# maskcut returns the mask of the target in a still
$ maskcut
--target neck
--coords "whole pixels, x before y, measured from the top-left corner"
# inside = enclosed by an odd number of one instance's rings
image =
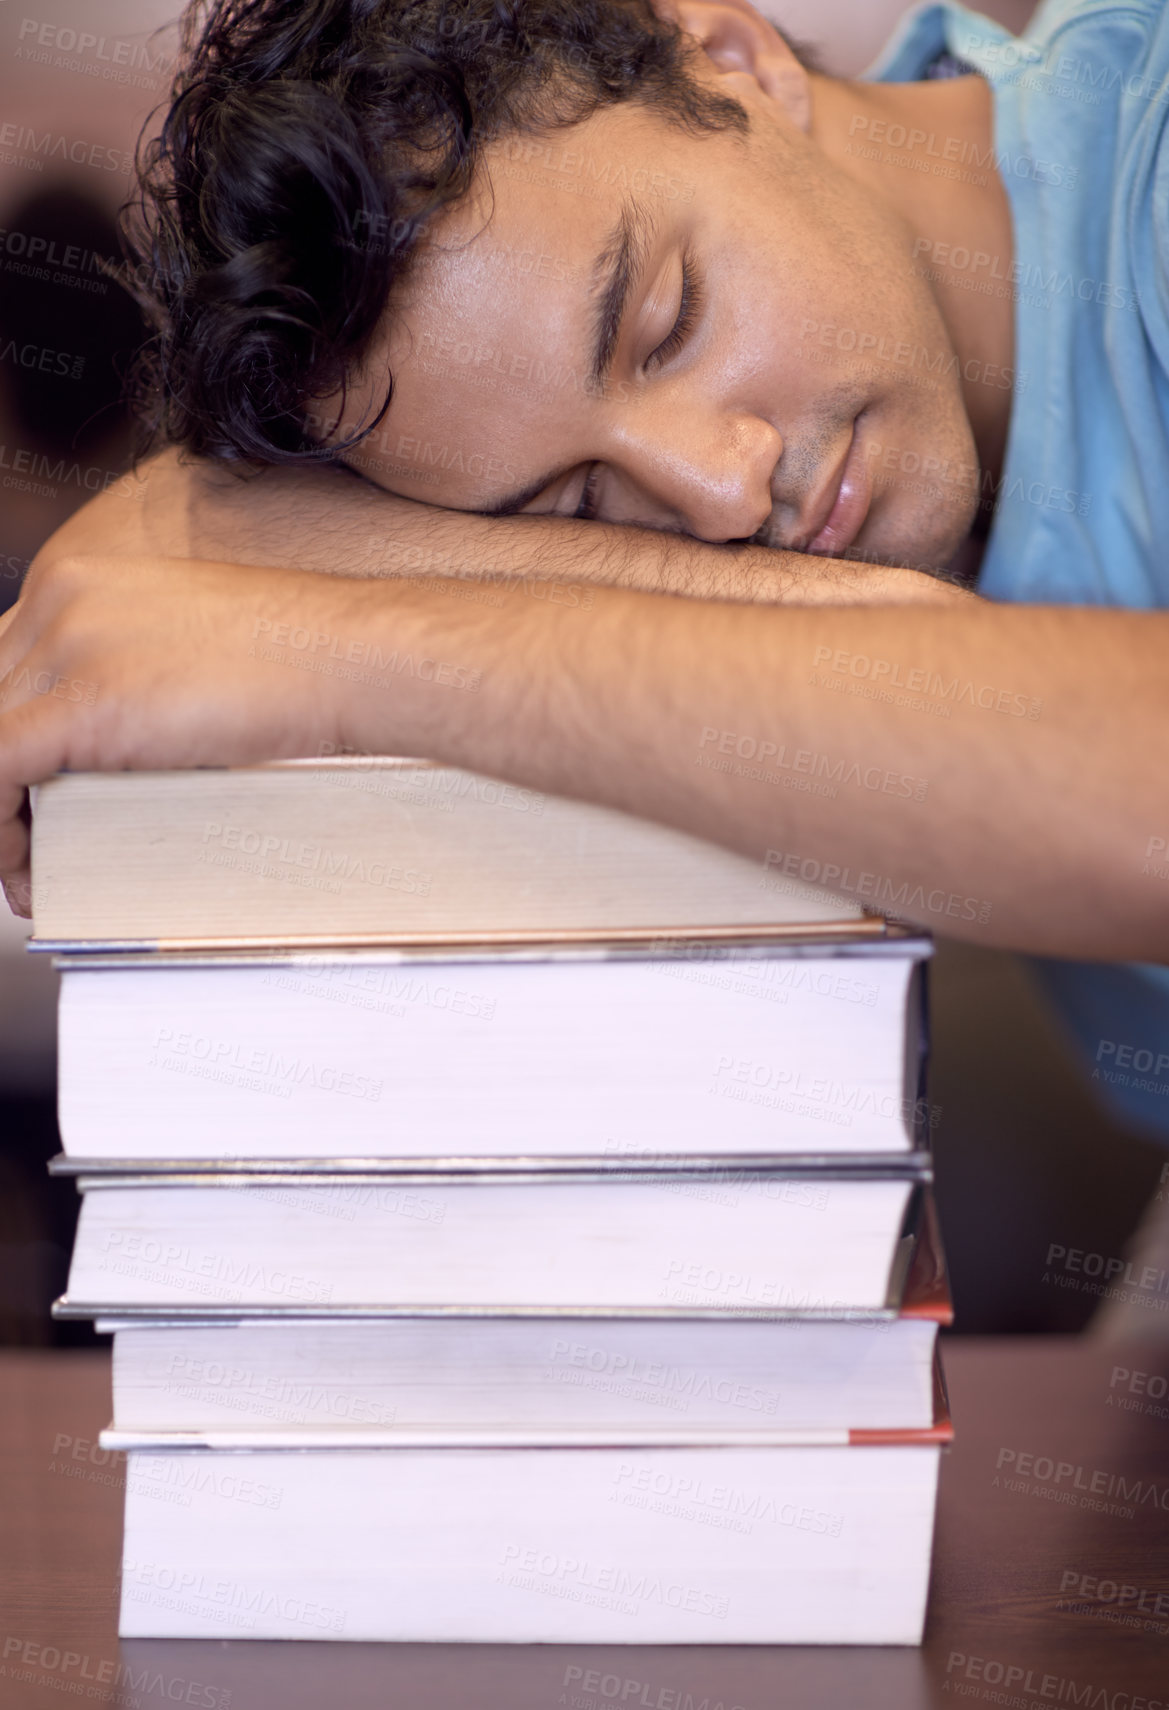
[[[983,293],[983,282],[1008,279],[1013,243],[1009,204],[993,159],[993,117],[990,87],[976,76],[908,84],[852,82],[813,75],[811,135],[832,162],[866,190],[881,197],[907,226],[912,263],[931,289],[961,365],[964,400],[982,467],[999,479],[1010,416],[1014,354],[1013,309],[1010,294]]]

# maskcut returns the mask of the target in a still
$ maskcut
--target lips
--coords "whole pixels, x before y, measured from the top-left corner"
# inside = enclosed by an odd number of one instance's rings
[[[847,551],[858,535],[867,516],[872,497],[872,485],[869,465],[858,429],[863,416],[858,416],[854,421],[850,440],[838,476],[834,476],[826,516],[821,508],[819,513],[822,520],[803,548],[806,552],[819,555],[840,555]]]

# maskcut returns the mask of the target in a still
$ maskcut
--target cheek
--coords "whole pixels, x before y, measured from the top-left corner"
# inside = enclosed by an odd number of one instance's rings
[[[979,476],[973,441],[961,403],[934,385],[929,390],[917,389],[896,407],[875,411],[866,444],[873,495],[870,529],[865,548],[892,555],[914,568],[934,568],[946,562],[968,531],[976,512]]]
[[[911,268],[909,233],[893,217],[865,200],[853,185],[840,182],[835,175],[820,170],[810,177],[798,202],[789,208],[783,234],[784,255],[771,263],[792,335],[800,345],[808,347],[817,366],[838,368],[845,379],[850,365],[875,358],[888,361],[888,350],[901,341],[948,342],[932,294]]]
[[[856,261],[823,252],[794,261],[787,257],[764,271],[754,273],[741,321],[743,337],[766,357],[773,371],[806,395],[831,386],[857,382],[862,367],[868,380],[874,379],[873,365],[890,361],[896,345],[914,335],[903,314],[884,295],[858,288]]]

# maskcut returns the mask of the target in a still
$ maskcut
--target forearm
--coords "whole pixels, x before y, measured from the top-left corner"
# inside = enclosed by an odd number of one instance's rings
[[[781,885],[789,872],[930,926],[1006,947],[1070,955],[1169,961],[1169,895],[1158,855],[1169,832],[1169,802],[1161,756],[1169,735],[1168,614],[967,604],[959,607],[755,607],[598,588],[589,606],[552,599],[539,583],[520,583],[473,603],[410,580],[357,578],[120,552],[107,558],[48,558],[34,566],[17,606],[0,618],[0,877],[19,908],[28,906],[24,789],[58,771],[234,765],[331,752],[340,744],[371,752],[415,753],[655,818],[742,851]]]
[[[495,518],[446,511],[396,498],[341,468],[272,469],[246,481],[206,464],[183,464],[169,451],[83,507],[43,549],[47,555],[120,553],[267,565],[364,577],[411,576],[433,586],[438,580],[480,579],[490,588],[506,588],[521,580],[558,582],[575,591],[605,586],[761,603],[851,603],[884,600],[969,604],[973,597],[926,575],[747,547],[713,546],[681,535],[537,517]]]
[[[337,725],[359,750],[415,752],[547,790],[613,805],[726,844],[762,863],[775,881],[794,870],[948,933],[1021,950],[1104,958],[1169,959],[1169,887],[1149,871],[1150,840],[1169,831],[1169,795],[1162,766],[1148,764],[1169,737],[1169,685],[1164,672],[1169,616],[978,603],[959,609],[766,610],[599,590],[591,610],[562,609],[513,590],[499,609],[463,608],[415,587],[364,584],[352,591],[347,624],[382,655],[439,661],[480,683],[473,694],[398,673],[388,691],[338,683]]]

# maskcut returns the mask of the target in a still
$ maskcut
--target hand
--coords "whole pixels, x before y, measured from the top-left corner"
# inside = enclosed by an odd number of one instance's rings
[[[268,643],[284,626],[315,638],[361,635],[360,619],[347,613],[354,584],[310,573],[181,559],[43,556],[33,564],[18,604],[0,618],[0,879],[13,912],[31,917],[27,788],[62,770],[164,769],[237,764],[322,753],[324,743],[337,740],[337,689],[331,675],[301,668],[295,648],[279,650]]]

